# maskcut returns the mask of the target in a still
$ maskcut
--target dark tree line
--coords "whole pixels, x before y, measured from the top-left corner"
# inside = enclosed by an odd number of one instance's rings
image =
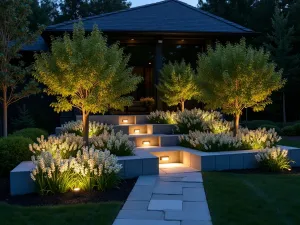
[[[48,25],[66,21],[71,20],[77,19],[83,17],[92,16],[124,9],[129,8],[132,4],[127,0],[31,0],[31,7],[33,12],[30,18],[31,25],[30,29],[36,29],[39,24]]]

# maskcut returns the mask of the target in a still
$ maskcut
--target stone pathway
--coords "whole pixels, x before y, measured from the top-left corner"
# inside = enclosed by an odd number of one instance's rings
[[[167,165],[160,165],[160,176],[140,176],[122,209],[119,213],[113,225],[212,225],[210,214],[206,199],[201,172],[196,172],[192,169],[181,165],[169,164]]]

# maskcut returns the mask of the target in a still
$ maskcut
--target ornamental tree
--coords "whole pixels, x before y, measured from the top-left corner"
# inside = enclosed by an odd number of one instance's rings
[[[276,65],[270,61],[270,54],[262,49],[258,50],[246,45],[245,41],[243,38],[239,43],[222,45],[218,42],[214,50],[209,46],[207,53],[199,55],[197,65],[197,84],[202,93],[201,99],[209,109],[220,109],[226,114],[234,115],[234,132],[237,133],[239,126],[239,120],[244,108],[253,108],[254,111],[260,111],[264,110],[265,106],[272,103],[270,96],[272,92],[283,87],[286,81],[282,77],[282,71],[276,71]]]
[[[161,100],[165,102],[168,106],[172,106],[177,105],[179,102],[181,106],[181,111],[184,111],[184,104],[186,100],[189,100],[198,95],[198,91],[195,82],[195,74],[193,70],[190,65],[191,64],[186,64],[184,60],[182,60],[181,63],[175,62],[174,64],[170,62],[163,67],[161,71],[161,76],[157,88],[161,93]]]
[[[45,92],[49,95],[53,95],[57,96],[57,102],[50,104],[56,112],[69,111],[74,107],[81,110],[83,123],[83,135],[85,143],[88,144],[89,116],[92,113],[104,113],[110,108],[121,109],[132,104],[133,97],[127,95],[136,89],[142,78],[132,74],[132,69],[127,66],[129,58],[123,51],[118,44],[108,45],[107,40],[98,29],[96,25],[91,33],[86,34],[84,29],[82,23],[74,24],[73,35],[65,34],[63,38],[58,38],[52,41],[51,53],[43,53],[39,55],[35,55],[36,60],[34,66],[35,70],[34,77],[46,86]]]
[[[32,12],[29,5],[30,1],[26,0],[1,0],[0,3],[0,93],[0,102],[2,103],[3,111],[3,136],[7,137],[7,123],[8,117],[7,112],[9,106],[23,98],[30,96],[31,94],[35,94],[39,91],[37,83],[25,76],[30,72],[30,67],[24,67],[22,62],[16,63],[22,57],[19,53],[23,46],[30,43],[36,39],[38,33],[40,32],[41,28],[35,33],[31,33],[29,30],[29,23],[28,19]]]

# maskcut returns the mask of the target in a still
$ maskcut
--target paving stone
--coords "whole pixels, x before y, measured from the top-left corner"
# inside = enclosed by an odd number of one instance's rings
[[[155,211],[137,210],[121,210],[118,215],[117,218],[118,219],[126,219],[143,220],[163,220],[164,218],[164,213],[159,211]]]
[[[148,209],[149,201],[133,201],[127,200],[122,209],[125,210],[146,210]]]
[[[172,182],[178,182],[182,181],[184,177],[173,177],[165,176],[161,176],[160,175],[159,180],[163,181]]]
[[[141,186],[136,185],[131,192],[127,200],[136,201],[150,201],[152,195],[153,187],[151,186],[145,186],[139,185]]]
[[[154,188],[153,193],[158,194],[182,194],[182,186],[178,184],[175,182],[160,182],[156,184]]]
[[[199,171],[199,170],[189,167],[180,167],[176,168],[163,168],[164,171],[169,174],[176,173],[186,173],[195,172]]]
[[[182,200],[150,200],[149,207],[148,205],[148,210],[157,210],[155,211],[164,210],[182,210]]]
[[[186,201],[206,201],[206,198],[204,188],[183,188],[183,200]]]
[[[141,223],[141,220],[125,219],[116,219],[113,225],[180,225],[180,221],[173,221],[155,220],[143,220]]]
[[[184,182],[203,182],[203,179],[201,173],[197,173],[195,174],[190,176],[186,176],[181,180]]]
[[[137,185],[152,185],[152,186],[156,183],[157,177],[158,176],[140,176],[137,181],[136,184]]]
[[[181,225],[213,225],[211,221],[199,221],[185,220],[186,221],[181,221]]]
[[[177,195],[173,194],[175,195],[160,194],[153,194],[151,199],[156,200],[183,200],[183,195]]]

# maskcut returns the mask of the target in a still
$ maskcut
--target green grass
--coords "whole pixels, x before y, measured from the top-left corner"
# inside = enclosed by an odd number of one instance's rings
[[[216,225],[300,225],[300,215],[299,211],[300,201],[300,194],[299,190],[300,184],[300,175],[261,174],[244,174],[209,172],[203,173],[204,179],[204,184],[213,224]]]
[[[118,213],[122,205],[121,203],[109,203],[89,204],[85,204],[65,206],[58,206],[28,207],[14,206],[3,203],[0,203],[0,211],[1,225],[67,225],[111,225]]]

